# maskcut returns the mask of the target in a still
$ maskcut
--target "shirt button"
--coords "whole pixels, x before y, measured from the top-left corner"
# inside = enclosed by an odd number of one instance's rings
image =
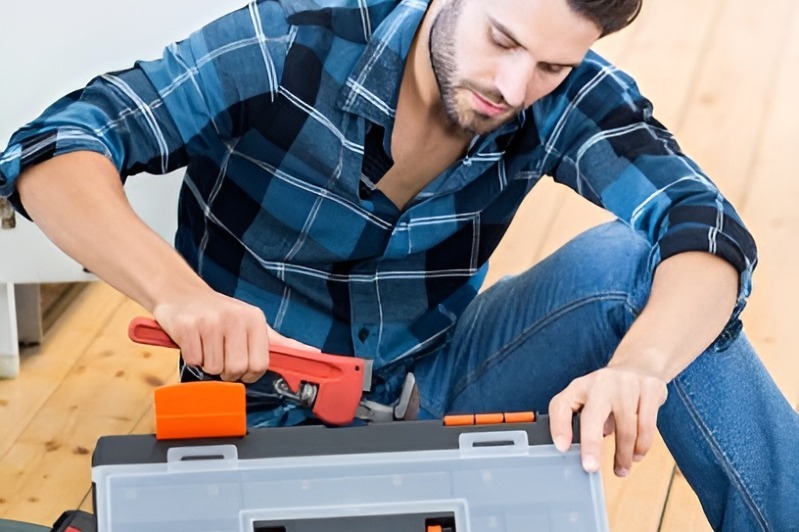
[[[358,331],[358,337],[361,342],[367,341],[365,340],[370,336],[370,332],[365,326]]]

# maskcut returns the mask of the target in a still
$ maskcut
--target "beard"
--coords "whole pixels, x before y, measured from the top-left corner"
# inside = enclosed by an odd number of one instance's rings
[[[457,72],[457,57],[455,39],[455,32],[465,0],[451,0],[436,16],[431,26],[429,42],[429,55],[435,79],[439,89],[442,107],[451,123],[462,130],[472,134],[481,135],[489,133],[510,119],[516,113],[512,112],[498,116],[491,117],[478,112],[469,106],[470,90],[491,102],[504,103],[504,98],[496,89],[483,86],[472,81],[459,79]]]

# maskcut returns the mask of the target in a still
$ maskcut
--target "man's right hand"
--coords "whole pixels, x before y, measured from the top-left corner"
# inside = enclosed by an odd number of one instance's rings
[[[209,375],[218,375],[225,381],[255,382],[263,376],[269,365],[269,348],[271,344],[319,352],[316,348],[283,336],[269,326],[260,308],[205,288],[155,306],[153,313],[156,320],[180,348],[186,364],[200,368]]]
[[[142,221],[128,203],[118,172],[112,163],[103,156],[92,152],[75,152],[59,156],[31,167],[20,176],[18,187],[22,201],[33,219],[53,242],[82,265],[147,309],[182,350],[185,361],[225,380],[252,382],[264,375],[269,363],[269,344],[273,343],[301,349],[315,349],[280,335],[269,327],[261,309],[216,292],[205,283],[176,251]]]

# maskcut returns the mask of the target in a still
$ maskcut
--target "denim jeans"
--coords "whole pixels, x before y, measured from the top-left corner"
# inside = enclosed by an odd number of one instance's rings
[[[605,366],[620,340],[647,301],[651,284],[650,245],[621,222],[612,222],[587,231],[525,273],[501,281],[477,297],[465,311],[443,347],[414,366],[421,403],[420,417],[439,417],[447,413],[529,410],[546,411],[551,398],[565,388],[573,379]],[[765,530],[781,532],[799,529],[799,419],[764,368],[743,332],[737,332],[720,339],[668,385],[669,397],[658,414],[658,428],[683,474],[697,493],[713,529],[736,531]]]

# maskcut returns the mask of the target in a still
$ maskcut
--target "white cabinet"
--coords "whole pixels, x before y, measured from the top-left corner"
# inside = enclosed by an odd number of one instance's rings
[[[247,3],[243,0],[74,0],[67,2],[46,0],[42,2],[12,1],[0,3],[0,146],[4,147],[14,130],[34,118],[59,97],[86,84],[94,75],[130,67],[137,59],[159,58],[165,45],[181,39],[211,20]],[[15,284],[91,280],[92,276],[61,252],[31,223],[17,215],[15,229],[0,229],[0,377],[11,377],[18,373],[18,332],[31,327],[23,321],[31,319],[27,292],[13,289]],[[175,228],[175,207],[181,172],[176,172],[167,176],[136,176],[129,179],[126,187],[133,206],[148,223],[171,243]]]

